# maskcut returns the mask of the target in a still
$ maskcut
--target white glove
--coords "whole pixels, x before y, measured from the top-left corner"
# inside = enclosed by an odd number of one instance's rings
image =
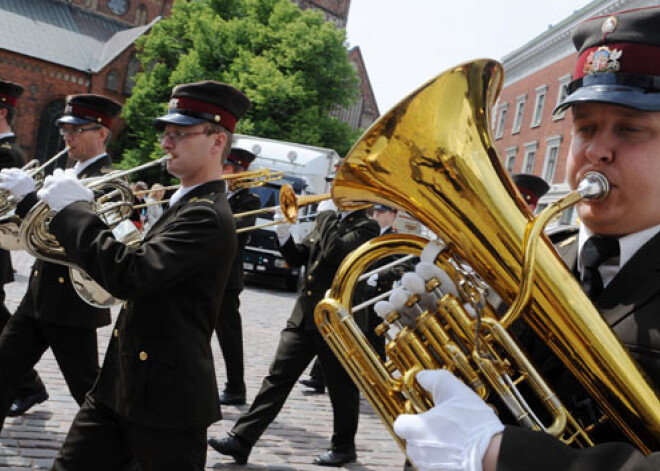
[[[327,199],[322,201],[318,204],[317,210],[318,214],[324,211],[332,211],[337,214],[338,209],[333,200],[331,199]]]
[[[432,393],[435,406],[429,411],[416,415],[401,415],[395,420],[393,427],[396,434],[406,441],[406,452],[419,471],[434,469],[472,471],[481,471],[484,456],[493,436],[503,431],[504,427],[492,409],[474,392],[446,370],[426,370],[418,373],[416,377],[420,385]]]
[[[68,169],[64,171],[61,169],[56,169],[53,174],[45,178],[43,188],[37,192],[37,196],[42,200],[53,210],[57,212],[75,201],[92,201],[94,195],[92,191],[84,186],[77,178],[74,169]]]
[[[372,287],[377,287],[378,277],[378,273],[374,273],[368,278],[366,282],[367,284],[368,285]]]
[[[280,245],[284,245],[291,235],[291,224],[287,222],[280,222],[280,224],[275,226],[275,231],[278,237],[279,243]],[[277,208],[274,217],[274,221],[286,221],[282,213],[281,208]]]
[[[34,191],[35,187],[34,180],[22,170],[18,168],[5,168],[0,171],[0,189],[7,190],[19,201],[23,199],[28,194]]]

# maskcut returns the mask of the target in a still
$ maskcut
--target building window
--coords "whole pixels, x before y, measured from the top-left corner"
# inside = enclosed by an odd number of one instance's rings
[[[518,148],[517,146],[513,146],[511,147],[510,147],[505,150],[506,154],[505,166],[509,173],[513,173]]]
[[[125,79],[123,93],[127,96],[131,96],[133,88],[135,84],[135,77],[139,69],[140,64],[134,53],[130,58],[128,62]]]
[[[512,134],[516,134],[520,131],[522,120],[524,112],[524,107],[526,100],[526,95],[522,95],[516,98],[516,108],[514,121],[512,130]]]
[[[107,74],[106,79],[105,88],[110,91],[114,92],[118,92],[119,88],[119,84],[118,82],[119,80],[117,71],[113,69]]]
[[[496,130],[496,139],[500,139],[503,135],[505,123],[506,116],[508,108],[508,103],[504,103],[506,104],[501,105],[500,110],[498,122]]]
[[[119,16],[124,15],[128,11],[129,7],[129,0],[109,0],[108,6],[112,13]]]
[[[135,25],[139,26],[147,24],[148,20],[148,12],[146,6],[143,4],[141,4],[137,7],[136,12]]]
[[[538,143],[536,142],[525,143],[525,153],[523,165],[522,173],[527,173],[532,174],[533,172],[537,150],[538,150]]]
[[[531,127],[538,127],[541,123],[542,116],[547,92],[547,85],[536,88],[536,100],[534,108],[534,112],[532,120]]]
[[[547,138],[546,141],[547,149],[544,164],[543,177],[547,182],[551,183],[553,182],[559,151],[562,140],[561,134]]]
[[[565,99],[568,94],[568,86],[571,81],[571,75],[570,74],[562,76],[558,79],[559,85],[558,95],[557,100],[556,107]],[[558,120],[563,119],[564,115],[565,115],[566,109],[558,112],[553,115],[553,119],[554,121]]]

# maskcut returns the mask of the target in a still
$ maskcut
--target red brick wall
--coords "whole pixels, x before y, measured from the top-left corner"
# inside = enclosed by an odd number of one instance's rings
[[[2,78],[24,85],[25,91],[19,100],[14,128],[18,141],[29,159],[34,155],[40,117],[45,107],[50,103],[58,99],[62,99],[71,94],[88,93],[95,93],[104,95],[123,103],[126,97],[122,93],[128,61],[135,48],[131,47],[119,56],[98,74],[90,76],[86,73],[5,51],[0,51],[0,66],[2,70]],[[105,80],[108,73],[111,69],[116,69],[119,76],[119,93],[111,92],[105,89]],[[116,135],[123,127],[123,123],[119,120],[114,124],[113,134]]]
[[[136,13],[139,6],[141,5],[145,7],[147,12],[147,23],[151,21],[158,16],[169,16],[174,0],[126,0],[129,6],[123,15],[116,15],[110,10],[109,5],[110,0],[71,0],[71,3],[78,6],[95,12],[122,22],[135,26],[140,26],[136,21]],[[96,8],[93,7],[96,3]]]
[[[525,158],[525,143],[534,141],[538,142],[538,146],[533,173],[542,177],[547,149],[546,138],[558,135],[563,136],[552,183],[562,183],[565,179],[566,164],[570,142],[570,117],[568,113],[561,119],[553,121],[552,112],[556,105],[558,95],[560,88],[559,78],[568,74],[572,74],[576,56],[572,55],[502,89],[498,105],[509,103],[502,138],[496,139],[495,143],[503,164],[506,164],[506,149],[516,145],[518,149],[513,173],[521,172]],[[536,100],[536,88],[547,85],[547,93],[540,126],[532,128],[531,126]],[[519,133],[511,134],[516,113],[517,97],[523,94],[527,94],[522,121]],[[499,105],[493,119],[496,124],[499,119]]]

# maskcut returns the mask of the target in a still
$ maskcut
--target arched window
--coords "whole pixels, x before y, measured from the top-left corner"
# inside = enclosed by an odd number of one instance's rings
[[[140,64],[134,53],[133,53],[129,59],[126,72],[126,76],[124,84],[124,89],[123,91],[124,95],[129,96],[132,94],[132,91],[135,84],[135,76],[139,70]]]
[[[64,99],[58,99],[46,105],[43,110],[40,117],[35,152],[35,156],[40,162],[44,162],[64,148],[64,143],[55,124],[56,120],[63,115],[65,102]],[[65,168],[67,160],[63,159],[57,163],[59,168]],[[53,169],[46,169],[49,174]]]
[[[147,9],[144,4],[140,4],[136,9],[135,25],[138,26],[147,24],[148,20],[148,13]]]
[[[117,70],[112,69],[107,75],[106,78],[105,88],[110,91],[117,92],[118,92],[119,88],[119,82],[118,84],[119,79]]]

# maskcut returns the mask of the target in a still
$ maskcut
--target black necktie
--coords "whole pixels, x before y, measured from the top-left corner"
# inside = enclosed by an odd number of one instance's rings
[[[583,253],[584,271],[582,279],[582,285],[584,290],[591,299],[595,299],[603,290],[603,283],[601,275],[598,269],[604,262],[614,257],[618,257],[620,252],[618,239],[610,237],[593,236],[588,239],[583,248]]]

